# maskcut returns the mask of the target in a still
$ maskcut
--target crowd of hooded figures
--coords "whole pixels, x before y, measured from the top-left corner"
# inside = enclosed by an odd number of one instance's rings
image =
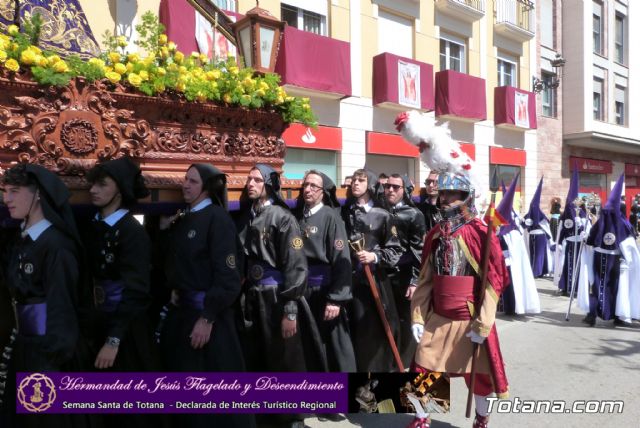
[[[87,175],[94,212],[88,220],[68,205],[70,193],[58,176],[37,165],[17,165],[3,173],[2,268],[0,299],[2,318],[0,376],[3,428],[39,426],[44,419],[15,414],[15,372],[52,371],[302,371],[385,372],[408,369],[420,372],[444,372],[468,379],[473,344],[484,344],[490,352],[482,354],[473,390],[476,404],[475,427],[488,426],[486,396],[507,397],[508,385],[494,324],[497,309],[509,315],[535,314],[541,311],[534,278],[553,277],[559,291],[587,315],[583,321],[593,326],[598,318],[625,325],[640,317],[640,258],[634,229],[619,210],[624,176],[620,177],[596,218],[579,205],[575,172],[563,212],[549,219],[540,208],[542,179],[523,218],[512,208],[519,176],[502,188],[502,198],[496,210],[504,221],[490,241],[487,291],[478,301],[482,240],[488,228],[476,215],[472,184],[465,174],[431,172],[425,182],[425,200],[415,203],[411,179],[396,173],[381,177],[364,168],[353,172],[345,201],[338,201],[335,184],[326,174],[312,169],[305,174],[296,204],[289,204],[281,197],[279,173],[262,163],[250,169],[237,211],[228,211],[226,176],[210,164],[194,164],[186,171],[182,192],[186,209],[162,218],[147,216],[143,225],[134,216],[138,200],[149,194],[137,164],[126,157],[97,164]],[[248,427],[256,425],[253,415],[173,415],[171,420],[152,415],[120,416],[48,415],[47,427],[123,426]],[[303,427],[303,415],[289,415],[257,422]]]

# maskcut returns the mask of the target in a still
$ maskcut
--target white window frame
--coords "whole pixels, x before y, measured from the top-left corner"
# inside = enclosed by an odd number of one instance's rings
[[[615,50],[614,61],[620,64],[626,64],[626,58],[627,56],[625,51],[626,45],[626,37],[627,33],[626,29],[627,17],[623,14],[618,12],[615,14],[614,33],[614,40]],[[618,42],[618,18],[621,18],[622,32],[622,40]],[[621,58],[619,58],[618,51],[621,55]]]
[[[616,85],[614,89],[615,93],[614,99],[614,103],[615,123],[620,126],[626,126],[627,112],[627,88],[623,86]],[[618,98],[618,90],[623,91],[623,99],[621,102]],[[619,104],[622,106],[622,114],[619,116],[618,109]],[[619,121],[619,117],[622,119]]]
[[[604,9],[603,4],[598,1],[594,1],[593,4],[592,22],[593,44],[593,52],[600,55],[604,55],[604,44],[603,25],[604,21],[603,14]],[[599,28],[596,29],[594,24],[595,18],[597,18],[599,23]],[[600,9],[600,13],[596,13],[596,4]],[[596,37],[598,41],[596,44]],[[599,45],[597,49],[597,44]]]
[[[221,9],[224,10],[236,12],[236,0],[210,0],[210,1]]]
[[[557,117],[556,90],[557,89],[550,87],[548,84],[544,86],[542,94],[542,115],[546,117]],[[553,73],[542,71],[541,75],[543,82],[551,83],[556,77]],[[549,110],[545,113],[545,108]]]
[[[594,77],[593,80],[594,85],[593,96],[593,119],[599,121],[605,121],[604,109],[605,105],[604,92],[604,79],[598,77]],[[595,85],[596,81],[600,83],[600,92],[595,92]],[[597,93],[599,96],[599,109],[596,109],[595,102]]]
[[[518,87],[518,65],[517,58],[513,56],[498,52],[497,60],[498,86],[507,86]],[[506,75],[505,70],[506,65],[512,65],[512,82],[508,85],[506,81]]]
[[[312,7],[315,3],[324,3],[322,2],[305,2],[293,0],[290,0],[286,2],[281,2],[281,8],[284,7],[297,10],[297,23],[296,28],[300,30],[306,31],[304,24],[305,13],[308,13],[318,15],[320,19],[320,32],[318,33],[313,32],[311,33],[327,36],[327,14],[326,3],[324,8]]]
[[[445,68],[442,67],[442,51],[439,52],[441,71],[446,70],[453,69],[451,66],[451,57],[450,50],[451,44],[455,44],[461,46],[460,73],[466,73],[467,53],[466,40],[446,33],[440,33],[440,40],[445,42]]]

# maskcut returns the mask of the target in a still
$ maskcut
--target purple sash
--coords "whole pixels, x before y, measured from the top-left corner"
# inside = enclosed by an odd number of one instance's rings
[[[18,331],[23,335],[46,335],[47,307],[46,301],[42,303],[34,304],[16,304],[15,307],[18,325]]]
[[[266,263],[260,262],[254,262],[250,265],[249,274],[249,278],[254,285],[265,286],[277,286],[280,284],[284,283],[284,278],[282,274],[279,270],[275,269]]]
[[[308,265],[308,287],[313,288],[317,288],[327,286],[330,284],[331,280],[330,265],[317,264],[315,265]]]
[[[178,303],[179,306],[185,306],[193,309],[200,310],[204,310],[204,302],[206,295],[205,291],[182,290],[176,290],[179,298]]]
[[[96,308],[104,312],[113,312],[117,310],[118,305],[122,299],[122,296],[124,288],[124,284],[122,281],[106,280],[98,282],[94,286],[94,300]]]

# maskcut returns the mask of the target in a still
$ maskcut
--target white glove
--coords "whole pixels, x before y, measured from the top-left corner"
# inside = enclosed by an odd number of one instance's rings
[[[482,344],[486,339],[486,337],[481,336],[474,331],[472,329],[470,332],[466,334],[466,337],[469,337],[471,341],[478,344]]]
[[[413,335],[417,343],[418,342],[419,343],[424,332],[424,326],[421,324],[414,324],[413,323],[412,328]]]

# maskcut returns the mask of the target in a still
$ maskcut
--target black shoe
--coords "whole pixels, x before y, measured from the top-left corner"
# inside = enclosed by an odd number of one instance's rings
[[[596,316],[591,314],[589,314],[581,321],[586,324],[587,324],[592,327],[595,326],[596,322]]]
[[[632,327],[632,324],[621,319],[617,317],[615,317],[614,322],[613,321],[614,326],[625,327]]]

